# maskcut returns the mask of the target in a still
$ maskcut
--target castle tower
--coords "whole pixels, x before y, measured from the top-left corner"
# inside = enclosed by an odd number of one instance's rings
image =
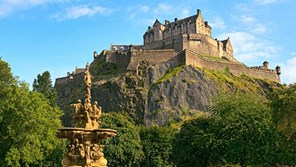
[[[165,28],[165,26],[161,24],[158,20],[157,18],[155,22],[153,25],[153,34],[154,36],[153,41],[159,41],[163,39],[163,31]]]
[[[263,63],[263,68],[265,69],[269,69],[269,62],[265,61]]]

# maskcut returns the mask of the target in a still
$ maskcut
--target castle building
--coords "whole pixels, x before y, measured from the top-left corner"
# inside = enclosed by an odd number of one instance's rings
[[[212,29],[208,22],[204,22],[201,12],[198,8],[196,15],[195,15],[179,20],[176,17],[173,23],[166,20],[164,25],[157,20],[154,23],[152,28],[149,26],[143,37],[144,39],[144,49],[173,49],[179,52],[183,51],[185,49],[189,49],[199,54],[208,55],[214,56],[227,59],[231,61],[236,61],[233,57],[233,49],[229,38],[224,40],[220,41],[211,37]]]
[[[103,61],[116,64],[118,70],[125,71],[136,70],[141,62],[145,60],[152,65],[163,63],[167,63],[171,68],[182,65],[192,65],[200,68],[204,68],[212,70],[224,70],[227,68],[233,74],[237,76],[244,74],[255,78],[266,79],[277,82],[280,82],[280,67],[278,66],[274,69],[269,69],[269,63],[264,61],[263,66],[252,67],[248,67],[244,64],[239,62],[234,58],[234,54],[230,39],[220,40],[212,38],[212,29],[208,22],[204,21],[200,10],[198,9],[195,15],[178,20],[176,17],[173,22],[166,20],[163,25],[157,18],[152,27],[149,26],[143,37],[143,45],[111,45],[109,50],[103,50],[100,54],[94,53],[94,62]]]

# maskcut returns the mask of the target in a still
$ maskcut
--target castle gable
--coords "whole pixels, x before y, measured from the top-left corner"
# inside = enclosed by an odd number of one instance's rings
[[[156,28],[158,28],[159,29],[162,24],[160,23],[158,19],[157,18],[153,25],[153,29]]]

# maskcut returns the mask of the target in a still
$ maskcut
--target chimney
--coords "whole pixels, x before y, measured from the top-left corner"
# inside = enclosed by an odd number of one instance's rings
[[[201,10],[199,9],[197,9],[197,15],[200,15],[201,14]]]
[[[165,20],[165,25],[168,25],[170,22],[167,20]]]
[[[97,58],[98,56],[97,52],[95,50],[93,54],[94,58]]]

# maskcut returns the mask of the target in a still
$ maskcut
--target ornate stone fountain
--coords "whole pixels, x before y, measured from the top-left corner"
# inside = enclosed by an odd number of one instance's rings
[[[100,144],[102,140],[115,136],[117,132],[116,130],[108,129],[100,129],[100,119],[102,111],[100,107],[97,106],[96,100],[92,106],[91,101],[91,76],[89,70],[89,66],[87,63],[84,75],[84,80],[86,87],[87,92],[86,92],[83,105],[79,99],[76,104],[71,104],[74,110],[73,118],[72,116],[73,127],[67,127],[59,129],[58,136],[60,138],[66,138],[69,143],[67,152],[64,157],[61,164],[65,167],[107,167],[107,161],[104,157],[104,155],[102,152],[104,146]]]

